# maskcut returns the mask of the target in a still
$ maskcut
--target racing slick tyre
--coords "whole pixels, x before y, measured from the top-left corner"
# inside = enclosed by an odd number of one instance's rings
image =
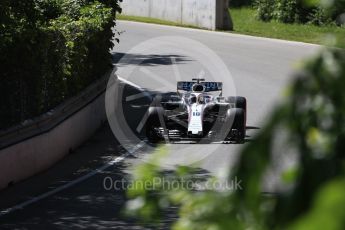
[[[245,119],[245,123],[246,125],[247,115],[247,101],[245,97],[237,96],[229,96],[231,97],[227,97],[225,101],[228,103],[235,104],[235,108],[239,108],[244,110]]]
[[[245,115],[245,111],[243,109],[239,108],[232,108],[227,110],[227,123],[228,121],[227,127],[231,127],[229,132],[228,137],[230,140],[234,140],[238,143],[243,143],[245,139],[246,135]]]
[[[148,118],[146,122],[145,127],[146,136],[147,138],[149,143],[154,143],[152,144],[158,143],[163,140],[162,136],[160,135],[159,134],[159,129],[161,126],[160,120],[159,118],[160,116],[164,117],[164,109],[160,107],[150,107],[148,113]]]

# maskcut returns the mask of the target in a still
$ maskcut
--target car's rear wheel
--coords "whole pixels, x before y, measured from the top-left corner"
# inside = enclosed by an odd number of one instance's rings
[[[229,96],[231,97],[227,97],[225,101],[228,103],[236,105],[235,106],[235,108],[238,108],[243,110],[244,112],[244,120],[246,125],[247,117],[247,101],[245,97],[239,96]]]

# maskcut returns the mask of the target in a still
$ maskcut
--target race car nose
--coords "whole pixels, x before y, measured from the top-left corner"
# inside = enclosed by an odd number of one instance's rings
[[[191,132],[193,131],[188,131],[188,136],[193,137],[199,137],[203,136],[203,131],[199,131],[196,133]]]

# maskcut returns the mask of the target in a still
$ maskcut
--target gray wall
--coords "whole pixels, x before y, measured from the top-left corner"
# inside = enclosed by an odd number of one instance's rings
[[[29,124],[22,127],[16,127],[12,130],[0,133],[0,142],[5,143],[11,143],[0,149],[0,190],[6,188],[10,183],[12,184],[38,173],[50,167],[84,142],[106,121],[105,102],[104,103],[106,85],[110,72],[100,80],[91,86],[78,96],[69,100],[52,111]]]
[[[122,14],[132,16],[137,16],[155,18],[179,23],[187,25],[192,25],[213,30],[217,29],[232,30],[232,25],[228,10],[228,0],[124,0],[121,4],[123,10]]]

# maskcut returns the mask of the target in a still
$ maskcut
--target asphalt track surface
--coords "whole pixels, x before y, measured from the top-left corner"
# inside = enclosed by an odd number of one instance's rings
[[[86,143],[51,169],[45,172],[0,192],[0,229],[138,229],[153,228],[153,226],[142,227],[134,220],[123,216],[121,212],[125,202],[125,189],[108,189],[104,187],[105,177],[117,182],[129,177],[133,169],[140,163],[151,161],[152,153],[155,149],[141,142],[132,140],[132,135],[141,136],[136,133],[139,129],[149,102],[145,95],[157,95],[176,91],[176,80],[190,80],[195,77],[203,77],[209,80],[224,81],[224,96],[237,95],[245,96],[248,102],[247,133],[247,143],[259,133],[275,103],[281,100],[284,90],[293,77],[292,76],[301,60],[316,53],[321,48],[316,45],[232,34],[131,22],[119,21],[117,29],[121,34],[121,42],[111,51],[118,76],[123,79],[119,84],[124,89],[119,97],[123,104],[122,111],[116,110],[115,115],[122,113],[126,121],[117,127],[106,124]],[[207,144],[176,143],[162,145],[167,155],[158,162],[163,168],[172,169],[176,164],[193,165],[199,168],[198,177],[216,176],[220,178],[231,170],[236,163],[240,150],[246,144],[223,144],[219,143]],[[285,154],[283,150],[274,167],[279,170],[294,163],[293,154]],[[159,228],[167,228],[176,217],[173,209],[167,211]],[[271,193],[277,188],[275,184],[275,172],[265,178],[266,190]],[[127,127],[124,137],[119,135],[119,126]],[[107,103],[119,103],[111,101]],[[133,133],[127,133],[129,129]]]

